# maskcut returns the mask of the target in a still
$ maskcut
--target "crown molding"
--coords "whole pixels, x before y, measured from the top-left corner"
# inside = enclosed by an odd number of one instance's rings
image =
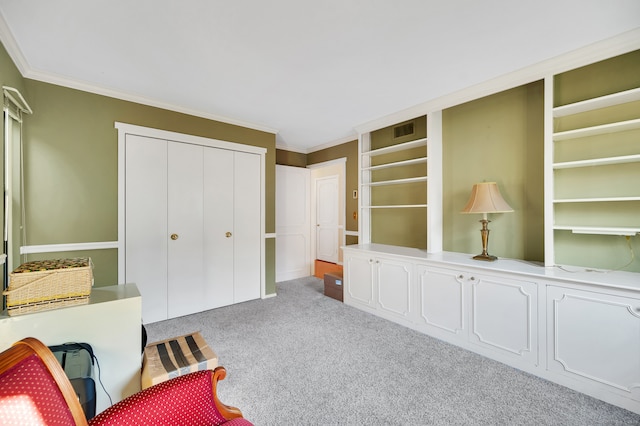
[[[273,134],[277,134],[278,130],[270,127],[258,124],[188,108],[140,95],[128,93],[80,80],[66,77],[34,69],[27,61],[2,15],[0,15],[0,40],[23,77],[29,79],[95,94],[167,110],[238,126]]]
[[[281,150],[303,154],[308,154],[307,149],[303,148],[294,147],[288,146],[285,144],[278,144],[277,142],[276,147],[277,150]]]
[[[101,86],[95,84],[56,75],[49,73],[29,69],[23,76],[30,79],[104,96],[149,106],[198,117],[247,128],[273,134],[277,134],[278,130],[265,126],[236,119],[218,115],[194,109],[188,108],[140,95],[128,93]]]
[[[316,152],[325,149],[331,148],[335,146],[354,141],[358,141],[358,136],[355,132],[353,135],[344,137],[327,143],[315,146],[309,149],[307,153]]]
[[[301,148],[293,147],[281,144],[276,144],[276,149],[299,153],[304,154],[308,154],[333,147],[339,145],[350,142],[358,140],[358,134],[353,134],[355,135],[345,137],[323,144],[319,145],[309,148]]]
[[[0,40],[4,46],[7,52],[23,77],[25,76],[30,68],[10,29],[3,16],[0,13]]]
[[[640,27],[613,37],[583,47],[524,68],[440,97],[425,102],[403,110],[361,124],[355,127],[359,135],[397,124],[404,121],[436,111],[451,107],[519,86],[543,79],[548,76],[560,73],[629,52],[640,48]]]

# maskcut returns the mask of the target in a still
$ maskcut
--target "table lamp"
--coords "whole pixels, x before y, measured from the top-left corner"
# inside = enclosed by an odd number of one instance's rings
[[[490,221],[486,218],[488,213],[499,213],[512,212],[513,210],[502,197],[496,182],[483,182],[474,184],[471,193],[469,200],[461,213],[483,213],[483,219],[479,220],[482,224],[481,234],[483,247],[482,253],[473,257],[474,260],[495,261],[498,257],[488,254],[488,248],[489,230],[487,226]]]

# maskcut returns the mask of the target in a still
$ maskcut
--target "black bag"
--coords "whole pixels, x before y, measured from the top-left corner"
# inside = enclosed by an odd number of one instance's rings
[[[60,345],[52,346],[49,347],[67,375],[83,409],[86,419],[89,420],[95,416],[96,406],[96,389],[95,382],[93,378],[93,368],[95,356],[90,345],[86,343],[68,343]]]

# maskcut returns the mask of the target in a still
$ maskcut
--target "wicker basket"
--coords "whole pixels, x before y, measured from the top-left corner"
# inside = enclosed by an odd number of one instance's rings
[[[2,293],[6,296],[7,311],[9,315],[17,315],[75,305],[87,304],[93,282],[91,258],[86,258],[37,261],[24,263],[10,274],[8,289]]]

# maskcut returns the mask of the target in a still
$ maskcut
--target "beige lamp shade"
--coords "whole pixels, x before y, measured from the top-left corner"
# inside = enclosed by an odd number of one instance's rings
[[[497,182],[485,182],[474,184],[470,197],[466,205],[461,212],[464,213],[495,213],[512,212],[513,210],[503,198],[496,183]]]

